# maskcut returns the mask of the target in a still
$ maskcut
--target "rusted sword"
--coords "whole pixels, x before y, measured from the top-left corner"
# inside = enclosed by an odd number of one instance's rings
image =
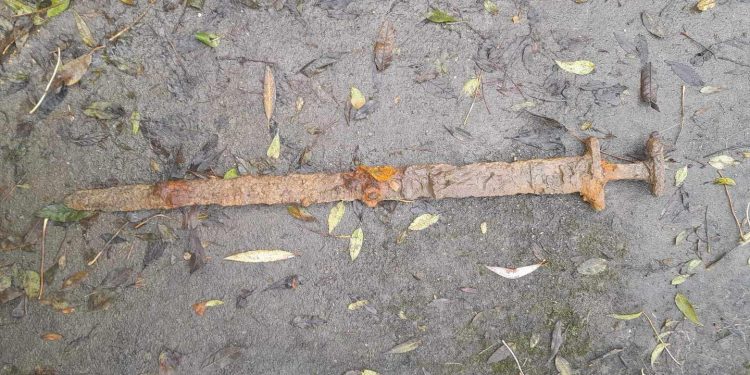
[[[326,202],[360,200],[372,207],[384,200],[403,200],[504,196],[520,194],[564,194],[577,193],[597,211],[605,208],[604,188],[607,182],[614,180],[643,180],[650,184],[652,195],[661,195],[665,185],[663,147],[658,134],[653,132],[646,143],[647,160],[626,164],[611,163],[602,159],[597,138],[585,139],[586,152],[581,156],[531,160],[512,162],[486,162],[457,166],[444,164],[416,165],[405,167],[359,167],[352,172],[297,174],[278,176],[245,176],[229,180],[218,179],[165,181],[152,185],[134,185],[78,191],[65,198],[66,205],[77,210],[127,211],[166,209],[198,205],[236,206],[258,204],[295,204],[307,205]]]

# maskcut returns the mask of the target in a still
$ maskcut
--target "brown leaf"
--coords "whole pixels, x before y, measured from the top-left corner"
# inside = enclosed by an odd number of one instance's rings
[[[287,210],[290,215],[296,219],[307,222],[313,222],[318,220],[303,207],[299,205],[295,204],[290,204],[292,205],[287,206]]]
[[[92,61],[92,53],[88,53],[66,63],[61,67],[59,72],[53,83],[54,88],[62,85],[69,86],[73,85],[79,81],[87,71]]]
[[[48,332],[44,334],[40,337],[45,341],[57,341],[62,339],[64,337],[60,334],[55,332]]]
[[[378,71],[383,71],[388,68],[392,61],[394,45],[395,45],[395,29],[390,21],[386,20],[381,25],[379,29],[378,36],[375,43],[373,52],[374,54],[374,62]]]
[[[270,122],[273,112],[276,99],[276,86],[274,77],[273,72],[270,66],[266,66],[265,71],[263,97],[263,101],[266,118]]]
[[[88,273],[88,272],[84,270],[75,273],[64,280],[62,284],[62,288],[64,289],[71,288],[78,285],[81,281],[87,277]]]
[[[659,108],[657,104],[657,94],[658,86],[654,80],[655,72],[651,62],[648,62],[641,70],[641,86],[640,95],[642,101],[649,104],[655,110],[659,111]]]

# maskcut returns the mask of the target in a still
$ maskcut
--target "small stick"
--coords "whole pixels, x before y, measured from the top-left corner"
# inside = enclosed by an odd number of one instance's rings
[[[680,112],[680,126],[675,140],[675,144],[676,144],[678,140],[684,126],[684,109],[685,95],[686,89],[685,85],[681,85],[681,100],[680,105],[681,103]]]
[[[146,10],[142,13],[130,24],[112,36],[108,38],[108,42],[113,42],[118,39],[121,35],[128,31],[134,26],[141,20],[145,17],[145,16],[150,10],[153,4],[154,3],[150,3]]]
[[[44,289],[44,275],[45,253],[45,242],[46,234],[47,230],[48,218],[45,218],[43,222],[41,244],[41,250],[40,273],[40,286],[38,298],[40,301],[43,297]]]
[[[524,373],[521,367],[520,363],[517,358],[513,351],[504,340],[501,340],[502,342],[508,350],[509,350],[517,365],[520,375],[524,375]]]
[[[42,96],[36,104],[31,110],[28,114],[33,114],[37,110],[44,100],[46,96],[57,73],[61,63],[61,52],[58,46],[57,53],[57,61],[52,75],[48,83]]]
[[[656,329],[653,323],[646,313],[644,312],[645,313],[641,315],[646,318],[654,333],[657,339],[660,343],[665,345],[665,349],[668,354],[672,359],[674,362],[680,366],[682,366],[682,364],[678,361],[675,358],[670,351],[667,346],[667,343],[663,341],[663,340]]]
[[[722,185],[724,188],[729,204],[732,215],[735,221],[739,231],[741,241],[745,239],[745,236],[742,227],[742,225],[736,214],[732,198],[727,187],[727,185]],[[720,171],[716,171],[722,178],[724,177]]]

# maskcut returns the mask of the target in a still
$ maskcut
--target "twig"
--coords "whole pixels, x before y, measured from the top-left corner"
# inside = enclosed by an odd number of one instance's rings
[[[684,126],[684,109],[685,95],[686,89],[685,85],[681,85],[681,92],[680,113],[680,124],[678,132],[674,143],[677,144],[677,142],[682,131]]]
[[[42,96],[36,104],[31,110],[28,114],[33,114],[37,110],[44,100],[48,92],[57,73],[61,63],[61,52],[58,46],[57,53],[57,61],[52,75],[48,83]]]
[[[38,298],[40,301],[43,297],[44,289],[44,275],[45,253],[45,242],[46,234],[47,230],[48,218],[44,218],[42,230],[41,247],[40,275],[40,285]]]
[[[504,340],[501,340],[502,342],[508,350],[509,350],[517,365],[520,375],[524,375],[524,373],[521,367],[520,363],[517,358],[513,351]]]
[[[654,333],[657,339],[660,343],[664,345],[665,349],[665,350],[672,359],[677,365],[682,366],[682,364],[678,361],[677,361],[668,348],[666,342],[664,342],[660,335],[658,331],[651,320],[645,312],[641,315],[646,318]]]
[[[729,204],[732,215],[737,225],[741,241],[744,241],[745,237],[745,235],[742,228],[742,225],[736,214],[732,198],[727,187],[727,185],[722,185],[725,191]],[[716,171],[722,178],[724,177],[720,171]]]
[[[119,38],[120,36],[128,31],[139,22],[143,19],[150,10],[153,4],[154,3],[150,3],[146,10],[139,15],[133,22],[112,36],[108,38],[108,42],[113,42]]]
[[[704,214],[704,225],[706,240],[706,249],[707,253],[711,253],[711,245],[708,228],[707,213],[708,215],[708,207],[707,205]]]
[[[467,113],[463,122],[463,124],[464,128],[467,124],[469,116],[473,109],[475,102],[476,98],[477,97],[473,96],[471,105]]]

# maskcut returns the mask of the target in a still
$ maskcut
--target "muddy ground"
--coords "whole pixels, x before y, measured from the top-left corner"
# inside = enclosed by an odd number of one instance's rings
[[[67,264],[52,277],[44,295],[75,310],[20,297],[0,305],[0,374],[14,374],[49,368],[59,374],[282,374],[337,374],[366,368],[384,374],[517,374],[514,358],[486,363],[504,341],[510,344],[525,374],[557,373],[550,343],[555,322],[562,322],[564,341],[558,353],[580,374],[749,374],[750,366],[749,247],[738,247],[738,230],[722,186],[712,184],[718,172],[706,163],[713,155],[726,154],[741,162],[722,171],[737,182],[728,188],[740,221],[750,200],[748,161],[750,73],[750,2],[719,0],[715,8],[698,13],[692,1],[497,1],[499,15],[488,14],[481,1],[302,1],[283,4],[207,0],[201,11],[160,0],[115,43],[105,41],[148,9],[146,0],[131,6],[111,1],[73,1],[71,8],[40,26],[3,56],[0,85],[1,223],[8,250],[0,260],[0,273],[20,288],[15,272],[40,269],[41,227],[36,211],[78,189],[222,174],[239,164],[241,172],[276,174],[347,170],[356,165],[505,161],[580,154],[583,147],[576,137],[597,136],[608,154],[633,159],[644,158],[644,141],[655,130],[669,143],[667,192],[653,198],[643,182],[615,182],[607,186],[607,210],[595,212],[577,196],[524,196],[387,204],[373,209],[351,202],[334,234],[347,235],[361,225],[365,244],[355,262],[348,257],[348,239],[325,236],[330,203],[309,207],[317,222],[297,221],[282,207],[199,208],[195,233],[206,248],[207,264],[191,274],[184,253],[190,249],[181,211],[164,212],[136,229],[133,225],[159,212],[102,213],[81,223],[50,224],[46,237],[46,269],[65,253]],[[28,115],[54,71],[58,46],[64,62],[86,53],[71,10],[78,11],[104,49],[95,51],[90,69],[78,84],[50,93],[36,114]],[[380,73],[373,66],[372,49],[379,25],[389,19],[397,30],[393,64]],[[291,250],[300,256],[276,263],[246,264],[221,260],[238,251],[269,248]],[[270,132],[261,102],[264,66],[273,67],[279,92]],[[346,121],[349,87],[356,86],[378,106],[363,119]],[[640,69],[649,60],[653,65],[659,112],[639,101]],[[530,275],[512,281],[489,272],[484,265],[515,267],[538,263],[541,256],[547,263]],[[215,134],[219,156],[191,174],[189,163]],[[411,221],[422,213],[440,214],[438,224],[395,241]],[[88,303],[107,275],[129,268],[134,271],[107,291],[100,304]],[[557,68],[555,61],[591,60],[597,67],[592,74],[577,76]],[[83,113],[94,100],[117,104],[113,119],[98,120]],[[463,21],[448,26],[423,21],[431,6],[446,10]],[[481,73],[483,87],[464,126],[472,100],[461,92],[464,82]],[[299,72],[307,63],[329,53],[336,62],[310,78]],[[678,292],[690,299],[702,326],[687,321],[674,302]],[[585,276],[577,268],[592,257],[607,259],[607,271]],[[651,354],[657,343],[649,318],[663,337],[678,364],[665,352],[651,365]],[[670,282],[695,258],[704,260],[684,283],[673,287]],[[641,15],[645,10],[661,23],[660,39],[644,28]],[[201,30],[221,35],[220,44],[212,49],[193,38]],[[261,289],[292,274],[302,282],[294,289]],[[687,64],[700,77],[679,78],[665,61]],[[265,153],[277,128],[281,139],[280,159],[268,159]],[[197,316],[190,305],[213,298],[226,302]],[[62,281],[79,271],[88,272],[83,282],[60,292]],[[406,354],[388,354],[391,347],[416,339],[420,345]],[[0,12],[6,24],[30,22],[2,5]],[[675,170],[688,165],[688,176],[679,190],[672,182]],[[164,254],[144,261],[149,246],[165,241]],[[133,135],[129,119],[134,110],[141,114],[140,131]],[[644,316],[623,322],[607,315],[640,312]],[[242,289],[255,290],[240,309],[235,302]],[[711,95],[698,91],[709,84],[724,89]],[[349,303],[367,299],[367,307],[349,311]],[[40,338],[51,331],[63,336],[55,342]],[[675,246],[675,237],[684,230],[688,237]],[[568,130],[535,114],[558,120]],[[305,101],[297,114],[297,97]]]

